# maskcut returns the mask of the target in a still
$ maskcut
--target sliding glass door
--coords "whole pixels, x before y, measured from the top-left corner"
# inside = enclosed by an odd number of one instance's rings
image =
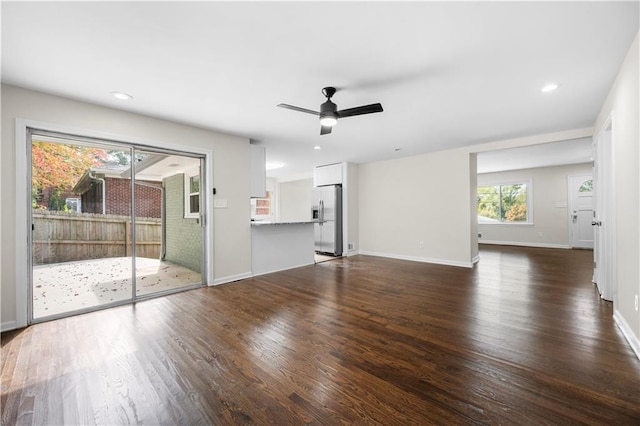
[[[203,229],[201,221],[201,182],[201,158],[159,152],[145,151],[138,151],[145,159],[135,164],[135,190],[136,266],[137,297],[169,292],[186,288],[202,283],[203,259]],[[160,216],[160,227],[155,224],[155,216]]]
[[[61,135],[35,132],[30,135],[31,181],[31,252],[30,319],[34,322],[133,302],[141,298],[183,290],[203,285],[203,228],[200,220],[204,204],[200,184],[202,158],[182,153],[164,152],[118,143],[85,139]]]

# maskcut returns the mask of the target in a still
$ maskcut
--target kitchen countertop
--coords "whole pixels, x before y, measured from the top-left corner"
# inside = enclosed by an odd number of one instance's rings
[[[262,221],[252,221],[251,224],[253,226],[277,225],[281,225],[302,224],[312,224],[318,221],[309,220],[307,221],[284,221],[280,222]]]

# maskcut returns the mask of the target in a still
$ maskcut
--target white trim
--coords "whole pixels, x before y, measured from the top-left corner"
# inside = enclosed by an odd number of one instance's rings
[[[207,148],[179,145],[159,140],[151,140],[70,126],[19,118],[15,118],[15,160],[16,218],[15,227],[16,231],[15,248],[15,273],[16,311],[15,328],[27,327],[28,323],[28,293],[29,273],[28,269],[30,252],[28,244],[28,222],[30,215],[30,197],[27,190],[29,185],[27,181],[28,172],[27,155],[27,129],[31,129],[65,134],[82,138],[93,138],[133,145],[170,150],[178,152],[191,153],[205,156],[205,164],[206,180],[205,189],[214,187],[213,176],[213,151]],[[212,259],[214,238],[213,231],[213,220],[205,220],[204,252],[209,260],[206,265],[206,283],[214,283],[214,263]],[[213,197],[205,197],[207,215],[212,218],[214,214],[213,203]]]
[[[570,245],[566,244],[542,243],[519,242],[509,241],[484,240],[479,240],[479,244],[501,245],[518,246],[527,247],[546,248],[567,249],[571,249]]]
[[[2,322],[0,326],[0,332],[5,332],[17,329],[18,328],[19,328],[16,321],[8,321],[6,322]]]
[[[183,218],[188,219],[200,219],[200,211],[194,213],[190,211],[190,201],[191,195],[198,194],[199,197],[202,189],[202,184],[200,183],[200,187],[197,193],[190,193],[191,187],[190,189],[191,178],[195,176],[200,176],[200,167],[188,170],[183,173],[184,195],[184,201]]]
[[[535,226],[535,223],[531,222],[482,222],[479,221],[476,223],[480,226],[527,226],[531,227]]]
[[[15,191],[16,202],[15,209],[16,215],[15,230],[15,311],[15,328],[27,327],[28,323],[28,310],[29,300],[28,289],[29,281],[28,274],[30,249],[28,243],[28,218],[29,212],[28,205],[29,201],[27,175],[27,129],[30,123],[24,120],[16,119],[15,126]]]
[[[349,245],[349,184],[348,179],[349,171],[349,167],[347,162],[341,162],[342,174],[342,236],[342,256],[349,256],[348,243]]]
[[[396,259],[435,264],[459,267],[472,268],[474,263],[470,262],[456,261],[441,259],[430,258],[414,256],[409,256],[397,254],[366,251],[361,251],[358,253],[362,255],[375,256]]]
[[[471,263],[474,265],[480,261],[480,256],[479,254],[475,256],[472,259]]]
[[[219,278],[215,279],[209,286],[215,286],[232,282],[240,281],[246,279],[253,277],[251,272],[246,272],[244,273],[238,274]]]
[[[634,352],[637,358],[640,359],[640,341],[634,334],[632,329],[617,309],[614,309],[613,317],[616,324],[621,331],[624,336]]]

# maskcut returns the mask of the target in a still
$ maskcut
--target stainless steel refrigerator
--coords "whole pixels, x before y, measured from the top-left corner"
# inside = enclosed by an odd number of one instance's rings
[[[343,249],[342,226],[342,188],[339,184],[314,188],[312,196],[312,218],[317,221],[314,225],[315,239],[315,252],[330,254],[336,256],[341,256]]]

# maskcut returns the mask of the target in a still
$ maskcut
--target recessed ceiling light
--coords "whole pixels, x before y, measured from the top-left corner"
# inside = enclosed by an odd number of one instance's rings
[[[133,98],[134,97],[130,95],[122,92],[115,91],[111,93],[114,97],[120,100],[132,100]]]
[[[284,167],[284,165],[283,163],[275,162],[266,162],[266,170],[271,170],[280,168]]]
[[[540,90],[544,93],[550,92],[555,90],[559,88],[560,85],[556,83],[551,83],[546,85]]]
[[[314,150],[320,150],[323,148],[320,146],[316,145],[315,147],[314,145]]]

